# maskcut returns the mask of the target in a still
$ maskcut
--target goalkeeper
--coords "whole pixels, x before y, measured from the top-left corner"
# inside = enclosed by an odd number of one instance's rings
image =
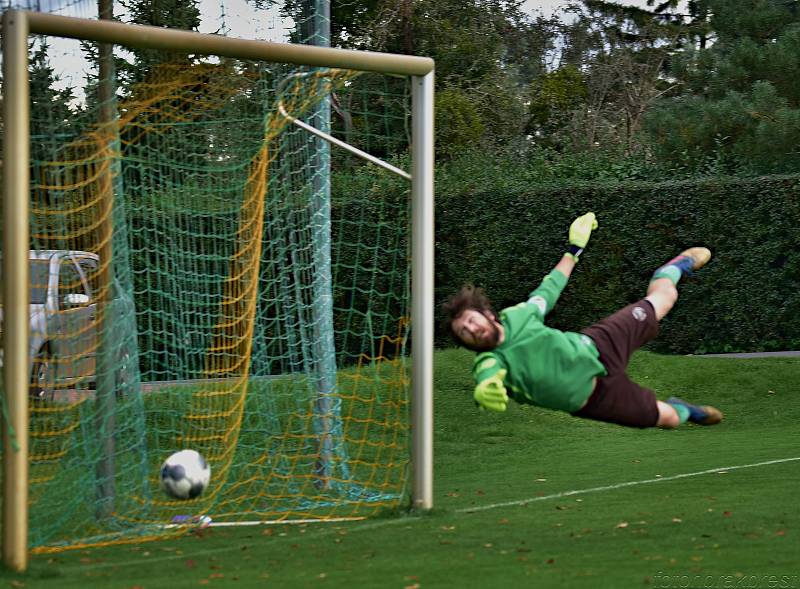
[[[657,335],[660,321],[672,308],[678,297],[677,284],[683,274],[701,268],[711,259],[711,252],[703,247],[691,247],[655,271],[644,299],[630,305],[578,333],[561,331],[545,326],[544,318],[554,306],[597,224],[594,213],[586,213],[570,225],[568,251],[526,301],[502,310],[498,317],[481,289],[466,286],[444,305],[451,333],[456,342],[478,353],[474,363],[473,374],[477,384],[474,394],[475,401],[483,408],[495,411],[505,411],[510,397],[517,402],[566,411],[576,416],[640,428],[653,427],[674,428],[687,421],[708,426],[722,421],[722,413],[714,407],[694,405],[675,397],[658,401],[654,393],[630,380],[625,371],[632,353]]]

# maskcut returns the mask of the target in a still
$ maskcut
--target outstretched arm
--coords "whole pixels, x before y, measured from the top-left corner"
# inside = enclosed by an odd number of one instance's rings
[[[555,267],[554,270],[561,272],[567,278],[569,278],[576,264],[576,259],[568,253],[566,253]]]
[[[534,304],[540,309],[542,316],[546,315],[553,308],[574,268],[579,257],[589,240],[592,230],[597,228],[598,224],[594,213],[589,212],[574,220],[570,227],[569,234],[569,248],[555,267],[545,278],[539,287],[532,292],[528,302]]]

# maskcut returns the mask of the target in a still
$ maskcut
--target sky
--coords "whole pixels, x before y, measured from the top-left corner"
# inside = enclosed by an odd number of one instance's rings
[[[563,0],[525,0],[522,5],[523,12],[540,12],[544,16],[548,17],[560,11],[567,3]],[[646,0],[616,0],[619,4],[631,6],[637,6],[643,8],[647,8]]]

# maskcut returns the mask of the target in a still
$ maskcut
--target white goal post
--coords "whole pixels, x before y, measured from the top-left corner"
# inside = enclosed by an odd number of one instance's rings
[[[155,49],[320,67],[343,68],[412,77],[411,234],[411,327],[413,332],[411,423],[412,502],[415,509],[432,509],[433,451],[433,401],[434,198],[433,191],[434,157],[433,111],[434,89],[434,61],[429,58],[239,39],[192,32],[100,20],[81,19],[19,10],[6,10],[2,22],[3,62],[3,218],[2,297],[4,318],[3,341],[3,388],[8,414],[3,423],[3,560],[9,568],[20,571],[28,567],[28,451],[29,387],[28,362],[29,282],[30,120],[28,54],[28,35],[47,35],[138,48]]]

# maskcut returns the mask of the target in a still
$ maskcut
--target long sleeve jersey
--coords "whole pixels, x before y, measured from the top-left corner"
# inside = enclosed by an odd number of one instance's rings
[[[504,329],[505,340],[493,350],[477,354],[472,371],[477,384],[493,376],[501,369],[506,370],[504,384],[510,397],[518,402],[571,412],[581,409],[592,392],[593,377],[607,375],[606,371],[599,359],[599,352],[590,337],[572,332],[565,332],[545,326],[544,318],[553,307],[567,283],[567,276],[554,269],[529,296],[527,301],[501,310],[499,317]]]

